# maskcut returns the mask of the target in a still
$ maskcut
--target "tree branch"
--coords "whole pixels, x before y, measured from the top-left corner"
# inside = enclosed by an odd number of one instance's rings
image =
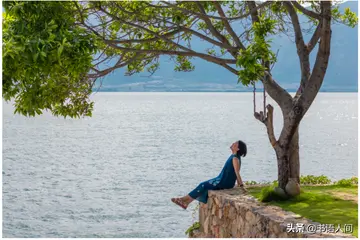
[[[312,51],[318,42],[321,36],[321,22],[319,22],[316,29],[307,45],[307,49],[309,53]]]
[[[231,46],[229,42],[225,43],[219,42],[207,36],[202,34],[199,32],[192,29],[190,28],[192,27],[187,27],[179,25],[176,25],[176,29],[177,28],[189,33],[190,33],[200,38],[201,39],[213,44],[222,48],[226,49],[230,52],[238,51],[238,48]],[[175,24],[165,19],[165,22],[172,25],[175,25]],[[160,21],[164,21],[164,19],[163,19],[155,18]]]
[[[110,16],[113,18],[117,19],[118,21],[123,22],[129,25],[134,27],[139,28],[152,34],[156,37],[154,38],[141,40],[117,40],[117,42],[112,42],[115,43],[121,43],[121,41],[123,41],[123,43],[130,42],[137,42],[141,43],[146,42],[150,42],[156,39],[156,38],[161,39],[167,42],[175,45],[181,49],[187,51],[194,51],[192,50],[172,41],[171,40],[166,38],[167,37],[175,34],[179,32],[184,31],[189,32],[202,39],[218,46],[226,49],[233,53],[237,53],[237,49],[231,46],[227,39],[219,33],[218,33],[220,37],[226,40],[226,42],[221,43],[214,40],[196,31],[189,28],[187,28],[183,26],[178,26],[179,29],[174,31],[171,33],[169,33],[161,35],[154,32],[144,27],[134,23],[130,23],[126,21],[121,19],[113,14],[112,14],[108,12],[104,9],[100,7],[99,7],[101,11]],[[128,14],[136,14],[134,13],[128,12],[130,13]],[[109,41],[113,41],[115,40],[111,40]],[[215,27],[214,30],[216,31]],[[235,56],[237,55],[232,55]]]
[[[272,105],[269,104],[266,106],[267,110],[267,116],[265,122],[265,124],[267,128],[268,137],[271,144],[274,148],[276,147],[277,143],[277,141],[274,133],[273,118],[273,109],[274,109]]]
[[[115,15],[108,12],[100,6],[99,5],[99,10],[111,17],[118,20],[119,22],[124,23],[128,25],[136,28],[141,29],[147,32],[164,41],[174,45],[175,46],[176,46],[180,49],[184,50],[185,51],[194,51],[192,50],[174,42],[171,40],[167,38],[162,36],[155,32],[140,25],[126,21],[127,20],[122,19]]]
[[[273,1],[267,1],[263,3],[260,4],[253,9],[251,10],[247,13],[240,15],[236,17],[224,17],[212,16],[202,13],[194,12],[190,10],[184,8],[178,7],[171,3],[162,1],[165,4],[170,5],[175,9],[182,11],[182,12],[190,14],[195,15],[203,19],[203,18],[207,18],[219,20],[224,20],[224,19],[229,21],[242,19],[246,18],[256,11],[273,3]]]
[[[229,22],[225,19],[226,17],[224,12],[219,2],[214,1],[213,3],[215,6],[220,16],[223,17],[222,22],[223,22],[226,29],[229,34],[230,34],[237,46],[238,47],[241,49],[245,50],[245,46],[243,45],[238,37],[231,26],[230,26]]]
[[[265,72],[265,77],[263,81],[262,79],[262,82],[266,91],[275,102],[283,109],[289,108],[290,105],[291,107],[292,102],[292,98],[290,94],[284,89],[274,80],[269,72]]]
[[[331,36],[331,2],[325,1],[320,2],[321,6],[321,14],[322,18],[320,21],[322,22],[321,35],[321,39],[313,71],[311,75],[304,91],[300,96],[296,102],[294,102],[293,107],[291,111],[284,120],[284,127],[280,135],[279,142],[281,146],[287,149],[288,148],[292,138],[296,131],[301,120],[311,105],[320,89],[327,69],[330,54]]]
[[[158,37],[153,37],[155,38],[143,39],[131,39],[113,40],[106,40],[107,42],[116,44],[133,43],[144,43],[153,42],[158,40]],[[159,36],[166,37],[170,37],[177,34],[182,32],[184,30],[180,29],[178,29],[161,35]]]
[[[226,64],[223,64],[222,63],[218,64],[218,65],[222,66],[228,70],[232,73],[236,75],[237,77],[238,75],[238,70],[235,69]]]
[[[147,2],[145,2],[146,5],[150,7],[158,8],[162,8],[162,9],[166,8],[167,9],[171,9],[175,6],[179,5],[181,2],[179,2],[175,4],[169,4],[172,6],[168,6],[154,5]]]
[[[187,32],[191,33],[196,36],[206,41],[222,48],[224,48],[230,51],[237,51],[237,49],[233,47],[229,44],[224,44],[215,40],[212,39],[192,29],[181,26],[180,25],[180,29],[181,29]]]
[[[269,140],[271,144],[274,148],[278,147],[277,143],[278,143],[274,133],[273,118],[273,106],[269,104],[266,106],[267,112],[266,118],[263,112],[258,113],[257,111],[254,115],[255,118],[261,122],[266,126]]]
[[[252,21],[253,25],[255,22],[259,22],[259,20],[257,8],[255,1],[246,1],[247,6],[248,6]]]
[[[309,79],[308,83],[304,92],[299,99],[299,103],[303,109],[303,115],[307,111],[319,91],[325,76],[328,65],[330,55],[331,37],[331,2],[323,1],[321,3],[322,15],[322,19],[321,38],[318,51],[315,62],[313,71]]]
[[[226,38],[226,37],[221,34],[213,25],[211,21],[208,17],[202,17],[202,18],[206,24],[208,28],[214,37],[215,37],[219,40],[224,44],[231,45],[227,39]],[[203,15],[206,15],[206,12],[201,3],[202,2],[196,2],[197,5],[200,11]],[[235,58],[237,57],[238,51],[230,51],[230,54]]]
[[[97,66],[106,61],[110,59],[110,56],[106,56],[105,58],[98,62],[95,62],[97,63],[92,66]],[[94,61],[100,60],[99,59],[99,58],[95,60]]]
[[[292,23],[295,33],[295,40],[298,52],[298,55],[301,56],[303,51],[305,50],[305,46],[301,28],[299,21],[298,16],[294,8],[291,3],[291,2],[284,1],[283,3],[285,6],[291,18]]]
[[[166,55],[172,55],[187,56],[198,57],[210,62],[215,63],[223,67],[231,72],[236,75],[238,74],[238,71],[226,64],[236,64],[236,60],[234,59],[225,59],[219,58],[205,54],[196,52],[192,50],[188,51],[163,50],[159,50],[149,49],[148,50],[142,49],[127,48],[115,45],[112,40],[107,40],[102,38],[102,36],[89,26],[85,24],[83,20],[82,21],[85,27],[86,27],[91,31],[98,36],[103,39],[103,41],[112,47],[116,49],[122,50],[124,52],[149,53],[151,53],[159,55],[161,54]],[[163,37],[161,36],[156,33],[154,33],[155,36],[162,39]],[[176,45],[177,44],[171,41],[170,42]],[[81,15],[81,12],[79,8],[78,8],[79,11]],[[117,17],[113,15],[112,17],[118,18]],[[119,66],[115,67],[114,65],[115,68],[119,68]],[[76,3],[75,3],[77,7],[78,7]],[[146,27],[145,30],[147,30]],[[122,64],[121,67],[123,66]]]
[[[113,67],[100,71],[95,68],[91,68],[98,74],[88,74],[87,76],[90,78],[98,78],[104,76],[113,71],[117,69],[125,66],[137,60],[140,55],[137,52],[134,56],[128,60],[122,63],[121,64],[122,59],[122,55],[117,62]]]
[[[176,25],[176,27],[184,31],[185,32],[191,33],[196,36],[203,40],[204,40],[215,45],[226,49],[230,52],[238,51],[238,48],[231,46],[229,42],[223,43],[224,42],[219,42],[207,36],[202,34],[199,32],[192,29],[191,28],[179,25]],[[174,25],[175,24],[167,20],[165,20],[166,23]],[[163,19],[160,19],[156,18],[160,21],[163,21]]]
[[[275,82],[270,73],[266,71],[264,79],[262,80],[264,87],[266,91],[270,96],[281,108],[281,109],[285,109],[290,106],[291,106],[292,101],[292,97],[291,96],[288,92]],[[256,9],[256,5],[254,1],[246,1],[246,2],[251,13],[252,22],[254,25],[254,23],[259,21],[258,12],[253,10]]]
[[[298,16],[291,2],[284,2],[284,4],[291,18],[291,20],[295,33],[295,41],[297,49],[297,53],[299,58],[301,70],[301,75],[300,86],[297,92],[296,97],[298,97],[303,91],[309,78],[310,74],[310,67],[309,52],[304,42],[302,31],[299,21]]]
[[[308,16],[309,17],[317,19],[321,19],[321,18],[320,14],[317,13],[307,9],[300,4],[296,1],[292,1],[291,3],[300,11],[304,14]]]
[[[152,49],[145,49],[127,48],[119,46],[112,46],[115,48],[123,51],[124,52],[148,53],[160,54],[167,55],[177,55],[181,56],[198,57],[208,61],[225,64],[236,64],[236,60],[234,59],[225,59],[219,58],[205,54],[197,52],[192,52],[180,51],[172,50]]]
[[[222,48],[224,48],[230,51],[237,51],[237,48],[236,48],[232,46],[227,42],[228,43],[223,43],[219,42],[200,33],[190,28],[189,28],[182,26],[176,25],[177,29],[173,31],[153,38],[147,39],[137,39],[131,40],[127,39],[123,40],[106,40],[109,42],[116,43],[114,44],[125,43],[143,43],[155,41],[161,36],[164,37],[169,37],[174,35],[183,31],[186,32],[191,33],[196,36],[206,41]],[[175,24],[165,19],[165,22],[170,24],[175,25]],[[128,12],[126,13],[132,14],[136,14],[136,12]],[[160,21],[164,21],[164,19],[163,19],[155,18]],[[154,7],[156,6],[154,5],[150,5]],[[166,7],[170,9],[170,6]]]
[[[132,52],[149,54],[164,55],[170,55],[185,56],[198,57],[207,61],[218,64],[218,65],[222,66],[231,72],[236,75],[238,74],[238,70],[237,70],[233,68],[226,64],[235,64],[237,60],[229,59],[225,59],[219,58],[205,54],[200,53],[196,52],[185,52],[169,50],[164,50],[146,49],[148,50],[142,49],[126,48],[118,46],[115,45],[114,48],[121,50],[124,52]]]

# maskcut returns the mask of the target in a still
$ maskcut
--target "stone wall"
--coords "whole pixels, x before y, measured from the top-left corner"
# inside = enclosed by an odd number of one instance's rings
[[[234,189],[218,191],[209,191],[209,199],[207,204],[201,204],[199,211],[199,220],[202,227],[198,230],[193,232],[189,237],[200,238],[212,237],[223,238],[275,238],[282,238],[299,237],[303,238],[314,237],[344,237],[348,238],[353,236],[339,232],[335,233],[320,232],[320,228],[316,233],[306,231],[307,226],[319,226],[320,224],[301,217],[291,212],[287,212],[276,206],[270,206],[259,202],[251,196],[243,194],[240,188],[234,188]],[[289,231],[288,224],[292,224],[294,228],[302,223],[306,230],[302,232]]]

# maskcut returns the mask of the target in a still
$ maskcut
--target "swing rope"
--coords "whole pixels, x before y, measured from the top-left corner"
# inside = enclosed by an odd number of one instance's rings
[[[264,85],[263,87],[263,103],[264,115],[266,118],[266,93]]]
[[[254,115],[256,112],[256,89],[255,82],[253,82],[253,101]]]
[[[266,116],[266,93],[264,85],[263,88],[263,114],[261,114],[261,111],[260,113],[260,117],[262,115],[262,121],[263,120],[265,120]],[[256,114],[256,85],[254,81],[253,83],[253,102],[254,114]]]

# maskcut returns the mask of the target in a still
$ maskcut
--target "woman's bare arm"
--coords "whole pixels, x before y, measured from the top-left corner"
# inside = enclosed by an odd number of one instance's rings
[[[238,186],[243,186],[243,182],[239,172],[240,172],[240,162],[238,158],[234,157],[233,158],[232,162],[234,167],[234,168],[237,179]]]

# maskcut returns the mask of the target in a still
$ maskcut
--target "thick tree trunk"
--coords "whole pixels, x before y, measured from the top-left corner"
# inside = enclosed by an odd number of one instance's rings
[[[275,148],[277,158],[278,170],[278,179],[279,187],[283,189],[285,189],[286,185],[288,182],[290,178],[295,179],[297,183],[301,184],[300,183],[300,174],[299,151],[299,134],[298,129],[297,129],[290,144],[288,149],[285,149],[280,147],[276,149]]]
[[[273,108],[270,104],[266,106],[267,113],[265,117],[264,112],[257,113],[256,111],[254,114],[255,118],[264,123],[267,129],[269,140],[275,151],[277,157],[278,171],[278,177],[279,187],[284,189],[287,183],[290,178],[295,179],[296,183],[301,183],[299,178],[300,174],[299,153],[299,133],[297,128],[294,135],[290,142],[285,144],[285,146],[279,145],[276,139],[274,134],[273,121]],[[286,114],[292,110],[286,107],[283,110],[283,114],[287,115]],[[290,127],[289,125],[285,127]]]
[[[299,147],[299,129],[297,129],[294,135],[290,144],[289,151],[289,156],[290,174],[290,178],[296,179],[296,182],[300,184],[300,174]]]
[[[283,189],[285,190],[286,185],[288,182],[290,175],[289,157],[288,153],[289,152],[284,149],[281,148],[277,150],[277,154],[278,172],[278,186]]]

